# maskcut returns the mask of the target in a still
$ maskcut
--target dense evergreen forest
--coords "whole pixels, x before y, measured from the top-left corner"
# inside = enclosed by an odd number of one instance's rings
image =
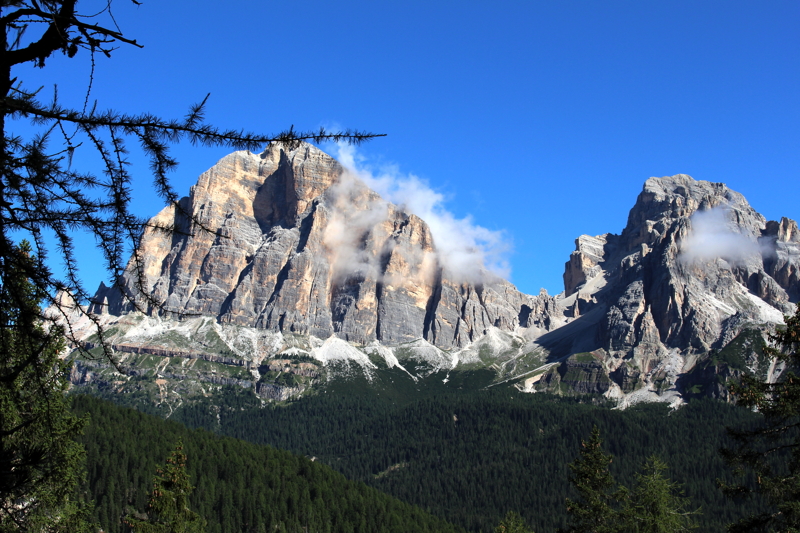
[[[620,411],[593,404],[590,398],[563,398],[540,394],[523,394],[510,387],[467,392],[467,388],[446,393],[437,390],[412,400],[389,394],[376,395],[357,383],[348,391],[345,385],[289,404],[262,406],[260,401],[247,392],[231,388],[221,397],[179,408],[171,418],[193,427],[287,450],[322,461],[354,480],[363,482],[472,531],[492,531],[508,510],[518,511],[538,533],[549,532],[566,525],[565,497],[574,497],[567,465],[577,457],[580,444],[595,424],[601,429],[605,450],[614,456],[611,470],[617,481],[629,486],[647,457],[655,453],[670,466],[667,475],[682,485],[694,508],[702,510],[698,521],[703,532],[723,532],[726,525],[753,509],[749,505],[727,499],[717,487],[716,480],[730,475],[717,451],[728,443],[725,426],[741,427],[755,421],[757,414],[716,401],[696,400],[673,412],[662,404],[646,404]]]
[[[288,452],[216,435],[203,430],[189,430],[182,424],[164,420],[85,395],[75,395],[72,408],[79,415],[89,414],[90,422],[81,440],[87,451],[88,486],[82,489],[88,497],[95,500],[96,518],[106,533],[127,532],[121,521],[123,515],[145,509],[154,474],[181,438],[187,455],[190,480],[195,488],[191,496],[191,508],[208,521],[207,533],[245,532],[249,533],[284,532],[456,532],[462,530],[411,505],[404,503],[362,483],[351,481],[324,465]]]

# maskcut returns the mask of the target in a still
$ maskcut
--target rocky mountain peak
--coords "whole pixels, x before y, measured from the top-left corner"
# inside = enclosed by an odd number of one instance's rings
[[[800,231],[797,224],[794,220],[782,217],[780,222],[772,221],[767,222],[766,228],[763,233],[765,237],[774,237],[777,242],[787,243],[796,242],[800,242]]]
[[[123,352],[238,362],[213,350],[237,354],[248,368],[287,354],[308,353],[322,365],[357,364],[368,374],[378,371],[370,358],[380,353],[388,366],[421,368],[414,381],[439,370],[455,370],[461,365],[492,367],[499,381],[515,380],[522,390],[570,390],[624,398],[624,402],[679,398],[687,391],[677,382],[701,367],[702,383],[717,383],[715,367],[708,367],[710,355],[736,341],[747,351],[759,334],[780,322],[800,296],[800,232],[794,220],[766,221],[743,197],[723,184],[695,180],[686,175],[647,179],[620,234],[581,235],[564,269],[564,293],[523,295],[512,284],[480,268],[458,273],[437,245],[436,237],[424,220],[380,197],[328,155],[307,144],[291,149],[276,143],[261,154],[235,152],[201,175],[187,197],[153,217],[151,225],[177,227],[173,234],[148,228],[117,287],[100,286],[91,311],[106,314],[104,323],[121,325],[114,341]],[[290,393],[278,385],[258,383],[255,391],[272,390],[279,399]],[[132,300],[150,317],[131,315]],[[190,348],[170,347],[172,333]],[[149,305],[148,295],[164,305]],[[725,394],[716,384],[711,394]]]
[[[693,367],[698,355],[725,345],[747,325],[782,322],[782,314],[791,312],[798,296],[798,267],[800,260],[796,222],[785,218],[778,222],[768,222],[748,204],[744,197],[721,183],[697,181],[683,174],[647,180],[620,235],[580,236],[564,272],[565,292],[560,303],[571,323],[544,336],[538,341],[557,355],[600,350],[606,354],[605,365],[611,375],[628,384],[661,371],[675,376]]]
[[[174,234],[148,230],[119,284],[127,298],[118,289],[100,286],[94,309],[120,314],[132,311],[131,298],[153,314],[214,316],[220,322],[325,338],[332,336],[363,344],[376,340],[391,344],[422,338],[442,348],[465,346],[494,327],[513,332],[520,324],[520,318],[542,298],[523,295],[508,282],[484,270],[470,280],[445,269],[430,229],[422,219],[380,198],[327,154],[306,143],[293,150],[274,143],[262,155],[236,151],[202,174],[188,196],[155,216],[152,223],[179,229]],[[145,294],[165,304],[161,307],[148,306]],[[191,218],[201,223],[208,231],[190,225]]]
[[[766,223],[763,217],[752,208],[740,193],[730,190],[725,184],[694,180],[689,175],[680,174],[671,177],[651,178],[645,182],[643,189],[629,215],[628,222],[622,234],[628,246],[635,247],[643,243],[659,242],[664,236],[665,224],[688,219],[696,212],[708,211],[720,207],[729,212],[731,223],[736,226],[737,231],[755,236],[760,234]]]

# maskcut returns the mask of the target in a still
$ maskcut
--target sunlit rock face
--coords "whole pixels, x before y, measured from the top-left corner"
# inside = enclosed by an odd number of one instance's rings
[[[213,316],[220,322],[325,338],[334,336],[363,345],[374,340],[391,343],[423,338],[441,348],[462,347],[494,327],[514,332],[525,309],[541,308],[550,296],[525,296],[508,282],[488,272],[467,276],[445,270],[429,227],[423,220],[384,200],[347,172],[331,157],[307,143],[293,150],[274,143],[264,153],[236,152],[224,158],[202,175],[178,207],[166,208],[150,221],[152,226],[176,227],[172,233],[148,229],[119,284],[128,296],[151,314]],[[118,288],[100,287],[93,310],[122,314],[135,308]],[[144,295],[164,304],[155,307]]]

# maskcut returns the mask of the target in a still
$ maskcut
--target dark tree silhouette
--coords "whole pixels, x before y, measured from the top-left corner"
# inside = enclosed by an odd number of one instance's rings
[[[570,480],[580,496],[580,500],[576,501],[567,498],[566,503],[571,525],[564,533],[617,533],[620,525],[620,515],[616,507],[620,495],[609,469],[613,457],[603,451],[599,429],[594,425],[589,441],[581,441],[580,456],[569,466],[572,475]]]
[[[30,283],[23,270],[6,271],[0,283],[0,340],[3,350],[0,360],[0,531],[37,531],[75,533],[93,530],[87,518],[91,509],[75,500],[74,495],[84,471],[84,449],[74,439],[81,434],[85,422],[71,413],[64,393],[68,385],[69,365],[58,356],[65,346],[57,328],[45,331],[38,317],[42,291]],[[29,244],[24,241],[14,251],[18,257],[18,263],[36,263]],[[26,301],[20,305],[17,299],[23,295]]]

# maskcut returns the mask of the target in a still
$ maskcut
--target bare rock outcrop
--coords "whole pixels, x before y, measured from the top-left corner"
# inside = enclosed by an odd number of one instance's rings
[[[572,252],[570,259],[565,266],[565,272],[563,276],[566,297],[574,294],[577,289],[602,272],[600,265],[604,260],[607,235],[601,235],[593,237],[586,235],[582,235],[576,241],[576,251]]]

